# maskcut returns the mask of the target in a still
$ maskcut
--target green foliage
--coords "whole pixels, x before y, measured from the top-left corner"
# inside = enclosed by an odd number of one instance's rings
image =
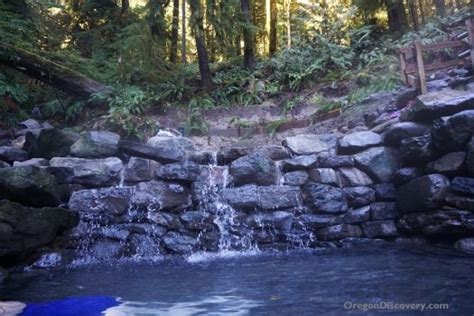
[[[206,108],[212,107],[214,103],[211,98],[206,97],[202,98],[196,97],[198,98],[192,98],[188,105],[188,112],[187,119],[185,123],[185,127],[184,127],[186,135],[202,135],[208,132],[208,127],[202,118],[201,113],[201,109]]]

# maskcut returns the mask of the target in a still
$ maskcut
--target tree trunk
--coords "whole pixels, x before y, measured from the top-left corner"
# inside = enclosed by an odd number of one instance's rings
[[[445,17],[446,15],[446,9],[445,0],[434,0],[434,4],[436,8],[436,14],[441,17]]]
[[[427,24],[426,23],[426,18],[424,10],[423,1],[421,0],[418,1],[420,12],[421,20],[423,25]]]
[[[173,0],[173,13],[172,24],[171,39],[170,56],[170,60],[172,63],[176,63],[177,61],[178,42],[179,20],[179,0]]]
[[[88,99],[94,94],[99,93],[106,93],[112,90],[105,85],[87,77],[82,74],[64,66],[54,62],[45,59],[40,56],[22,49],[5,44],[0,43],[0,63],[10,67],[28,76],[41,81],[67,93],[73,96]]]
[[[181,28],[182,26],[181,35],[181,61],[184,65],[185,64],[187,63],[186,40],[186,0],[182,0],[182,17]]]
[[[244,67],[252,72],[255,68],[255,57],[254,40],[251,28],[250,27],[251,23],[250,6],[250,0],[241,0],[241,11],[244,18],[246,24],[243,28],[244,52]]]
[[[286,0],[287,22],[286,20],[287,34],[287,48],[290,49],[291,47],[292,38],[291,35],[291,9],[292,1],[290,0]]]
[[[406,15],[403,0],[385,0],[387,10],[388,18],[388,22],[390,31],[394,33],[399,33],[405,31],[406,21]]]
[[[272,56],[276,53],[277,47],[277,5],[276,0],[271,0],[270,3],[270,10],[271,14],[270,19],[270,35],[269,50],[270,56]]]
[[[414,29],[417,33],[419,30],[419,22],[418,18],[416,5],[413,1],[409,1],[408,6],[409,4],[409,10],[411,17]]]
[[[122,4],[121,9],[122,14],[126,14],[128,11],[130,6],[129,1],[130,0],[122,0]]]
[[[202,9],[201,5],[200,0],[189,0],[193,25],[194,34],[198,56],[198,60],[200,72],[201,80],[201,84],[204,88],[208,88],[212,85],[210,68],[209,67],[209,61],[207,52],[206,48]]]

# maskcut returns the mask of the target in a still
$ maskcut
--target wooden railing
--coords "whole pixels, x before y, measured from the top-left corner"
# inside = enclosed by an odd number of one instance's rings
[[[472,64],[474,70],[474,19],[470,17],[465,20],[467,30],[457,36],[453,39],[433,44],[423,45],[417,40],[414,45],[400,49],[400,55],[402,78],[406,85],[418,89],[421,94],[427,93],[427,89],[426,76],[440,70],[456,66],[465,65],[466,61]],[[426,64],[423,58],[423,52],[438,52],[444,49],[454,49],[456,53],[456,57],[450,60],[437,61]]]

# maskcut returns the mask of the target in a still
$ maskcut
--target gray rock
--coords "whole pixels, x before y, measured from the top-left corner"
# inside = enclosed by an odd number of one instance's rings
[[[250,154],[256,151],[258,151],[264,154],[273,160],[280,160],[289,158],[290,156],[288,151],[285,147],[277,145],[266,145],[268,146],[254,147],[231,147],[221,148],[217,154],[217,160],[219,164],[229,164],[233,161],[239,158]]]
[[[439,173],[448,176],[453,176],[458,174],[462,174],[465,165],[464,164],[466,156],[466,152],[454,152],[445,155],[437,160],[429,163],[426,167],[425,172],[429,174],[430,173]]]
[[[164,141],[160,144],[157,140],[153,142],[156,146],[149,145],[125,140],[120,140],[119,145],[119,150],[131,156],[154,160],[164,164],[177,162],[185,160],[189,157],[193,156],[192,148],[189,145],[188,141],[183,140],[181,145],[179,140],[169,141]]]
[[[382,139],[380,135],[371,131],[362,131],[346,135],[339,140],[337,150],[338,154],[344,155],[348,155],[357,153],[362,151],[370,147],[374,147],[382,145]]]
[[[232,162],[229,169],[229,172],[233,179],[235,185],[239,186],[247,184],[268,185],[278,184],[278,169],[275,163],[267,156],[257,152],[252,154],[242,157]]]
[[[183,162],[164,165],[160,166],[156,171],[156,177],[167,180],[175,180],[188,182],[192,182],[198,179],[200,172],[200,166],[194,162],[188,161]]]
[[[447,191],[449,185],[449,181],[445,176],[438,174],[432,174],[415,179],[401,186],[397,190],[397,196],[396,200],[397,206],[401,213],[423,212],[424,211],[440,207]]]
[[[375,189],[376,199],[378,201],[394,201],[396,198],[396,193],[395,186],[391,183],[385,183],[381,184],[378,184],[373,186],[374,191]]]
[[[448,89],[444,89],[441,91],[435,91],[422,95],[417,98],[414,106],[410,108],[410,110],[401,115],[400,119],[404,121],[430,121],[437,118],[454,114],[466,110],[474,108],[474,91],[470,90],[466,91]]]
[[[446,195],[445,200],[447,203],[456,207],[459,209],[468,210],[474,212],[474,196],[468,196],[455,194],[449,191]]]
[[[332,140],[330,136],[326,135],[305,134],[295,136],[286,138],[283,142],[283,145],[290,149],[294,154],[301,155],[317,154],[322,152],[326,152],[330,150]]]
[[[350,156],[342,156],[322,155],[318,155],[317,160],[317,164],[318,168],[330,168],[351,167],[355,165],[354,157]]]
[[[53,128],[41,129],[38,135],[33,134],[32,132],[28,132],[25,136],[26,136],[24,148],[30,155],[32,157],[37,157],[49,159],[56,157],[63,157],[69,155],[71,146],[79,139],[79,135],[75,133]]]
[[[468,211],[454,210],[437,210],[439,211],[405,214],[397,223],[397,227],[400,232],[413,235],[419,234],[431,237],[436,237],[459,238],[472,236],[474,232],[474,214]]]
[[[5,198],[13,201],[20,202],[25,205],[37,207],[46,206],[56,206],[60,204],[60,198],[59,189],[55,177],[40,168],[34,167],[13,167],[11,168],[4,168],[0,169],[0,199]]]
[[[41,169],[43,169],[48,173],[54,176],[55,177],[58,184],[70,184],[74,182],[74,169],[69,167],[61,167],[47,166],[45,167],[41,167]]]
[[[13,164],[14,167],[31,166],[40,167],[46,166],[49,166],[49,161],[43,158],[34,158],[32,159],[26,160],[21,162],[17,161],[16,160]]]
[[[308,172],[300,170],[301,171],[295,171],[287,173],[284,174],[284,184],[286,185],[295,186],[299,186],[304,184],[308,181],[309,177]]]
[[[267,210],[283,209],[288,208],[298,207],[301,200],[302,200],[301,193],[299,187],[282,185],[284,186],[271,185],[273,186],[259,187],[257,189],[257,194],[258,196],[257,205],[260,209]]]
[[[3,161],[0,161],[0,168],[8,168],[12,166],[8,163]]]
[[[191,205],[191,196],[189,190],[182,185],[152,180],[148,182],[143,182],[136,185],[134,193],[131,199],[133,205],[144,208],[148,210],[161,211],[170,211],[177,212]]]
[[[24,161],[28,159],[28,153],[25,151],[14,147],[6,146],[0,146],[0,159],[9,163],[12,163],[16,161]]]
[[[166,248],[174,253],[179,254],[188,254],[193,252],[196,248],[198,244],[198,240],[192,237],[177,233],[178,232],[168,232],[162,239],[164,244]]]
[[[337,174],[336,173],[333,169],[329,168],[319,168],[317,169],[313,169],[309,170],[309,179],[314,182],[317,183],[326,184],[335,186],[339,186],[340,185],[340,181]]]
[[[257,192],[257,185],[246,185],[241,187],[235,188],[228,188],[223,190],[221,194],[223,200],[227,203],[232,207],[239,210],[254,210],[257,206],[258,197]]]
[[[373,184],[372,180],[367,174],[356,168],[352,167],[353,168],[341,168],[338,170],[339,178],[340,179],[343,186],[369,186]]]
[[[307,201],[311,208],[316,212],[326,213],[333,214],[338,214],[345,213],[348,209],[346,198],[344,192],[340,189],[329,185],[321,184],[307,184],[305,187]]]
[[[298,170],[305,170],[316,167],[317,158],[316,154],[315,156],[313,153],[312,155],[304,155],[295,157],[295,158],[284,160],[281,163],[281,169],[285,172],[293,171]]]
[[[118,158],[92,159],[77,158],[55,157],[50,160],[50,166],[55,167],[66,167],[74,169],[74,177],[73,181],[74,183],[92,187],[99,187],[110,186],[118,183],[120,179],[120,174],[122,170],[122,161]]]
[[[210,214],[206,212],[194,211],[183,212],[179,217],[185,229],[192,231],[208,231],[213,230],[215,226],[213,222],[213,218]]]
[[[453,192],[459,193],[461,194],[474,195],[474,178],[464,177],[456,177],[452,182],[449,188]]]
[[[418,96],[418,92],[417,89],[413,88],[407,88],[402,90],[402,91],[398,93],[395,102],[395,106],[399,109],[403,108],[404,107],[408,104],[408,102],[414,99]]]
[[[371,238],[385,238],[394,237],[398,236],[397,228],[393,220],[386,220],[382,221],[378,221],[366,222],[362,224],[362,229],[366,237]]]
[[[84,158],[103,158],[113,156],[117,153],[118,148],[118,144],[120,140],[120,136],[115,133],[104,131],[90,131],[82,133],[79,139],[72,145],[70,150],[72,156]]]
[[[343,190],[346,197],[347,202],[350,207],[356,208],[365,206],[375,201],[375,191],[371,188],[359,186],[360,187],[352,187],[344,188]]]
[[[295,218],[295,223],[299,226],[305,228],[309,228],[313,229],[336,225],[342,223],[342,217],[340,216],[329,215],[319,214],[303,214]]]
[[[449,117],[443,117],[434,122],[432,134],[433,146],[440,152],[445,153],[453,151],[464,151],[474,133],[474,110],[468,110],[453,115]]]
[[[247,218],[246,223],[249,227],[256,228],[267,228],[267,227],[283,231],[287,231],[291,230],[293,219],[293,214],[288,212],[280,211],[269,213],[256,213],[251,215]]]
[[[107,239],[105,240],[100,240],[94,243],[89,249],[89,253],[91,257],[98,261],[110,261],[121,258],[124,256],[125,249],[123,243],[119,241]]]
[[[362,236],[362,230],[357,226],[346,224],[341,224],[332,226],[316,229],[315,233],[318,239],[324,241],[331,241],[338,240],[346,238],[356,238]]]
[[[403,139],[399,148],[402,160],[404,164],[412,166],[419,166],[433,160],[435,157],[431,140],[431,134],[426,135]]]
[[[396,203],[392,202],[375,202],[377,203],[372,203],[370,206],[370,215],[372,220],[378,220],[393,219],[397,217],[398,216],[398,212],[397,208]]]
[[[148,181],[153,180],[154,176],[155,178],[156,169],[161,165],[157,162],[152,160],[136,157],[131,157],[124,171],[124,181],[127,183],[134,183]]]
[[[466,158],[467,171],[470,176],[474,176],[474,136],[473,136],[470,141],[468,145],[468,152]]]
[[[401,185],[415,179],[420,177],[423,176],[423,170],[419,168],[414,167],[410,167],[408,168],[404,168],[397,170],[394,176],[393,182],[397,185]]]
[[[157,224],[163,227],[170,229],[174,229],[178,227],[179,225],[177,215],[171,213],[165,212],[160,212],[152,211],[147,214],[147,218],[153,223]]]
[[[470,254],[474,254],[474,238],[465,238],[458,240],[455,244],[455,248],[463,252]]]
[[[114,187],[112,188],[106,188],[87,190],[82,190],[73,192],[68,204],[69,209],[79,213],[80,214],[85,214],[89,213],[92,217],[97,218],[104,214],[107,215],[121,215],[126,213],[130,207],[130,202],[133,192],[133,187]]]
[[[354,209],[349,210],[344,216],[343,219],[344,223],[350,224],[364,222],[369,220],[370,218],[370,206],[365,206],[365,207]]]
[[[147,145],[157,148],[162,148],[167,152],[174,153],[176,161],[180,161],[184,160],[196,151],[192,141],[188,138],[182,137],[155,136],[154,136],[147,141]]]
[[[386,147],[374,147],[376,148],[371,148],[354,156],[357,164],[361,169],[381,182],[390,182],[392,179],[394,173],[398,170],[399,166],[398,154],[396,150]]]
[[[27,207],[17,203],[11,202],[3,199],[0,203],[0,257],[9,256],[11,257],[26,254],[31,255],[31,253],[40,247],[48,244],[56,238],[57,234],[72,228],[78,224],[78,219],[77,214],[62,208],[53,208],[49,207],[43,208],[35,208]]]
[[[430,133],[430,125],[426,124],[411,122],[402,122],[393,125],[388,128],[384,135],[384,141],[386,145],[397,147],[403,139],[420,136]]]

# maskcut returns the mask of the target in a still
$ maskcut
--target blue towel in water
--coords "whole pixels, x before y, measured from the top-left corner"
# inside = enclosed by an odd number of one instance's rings
[[[106,310],[111,307],[119,305],[119,303],[116,298],[105,296],[88,296],[86,297],[77,297],[42,303],[38,303],[28,304],[20,315],[23,316],[90,316],[101,315]]]

